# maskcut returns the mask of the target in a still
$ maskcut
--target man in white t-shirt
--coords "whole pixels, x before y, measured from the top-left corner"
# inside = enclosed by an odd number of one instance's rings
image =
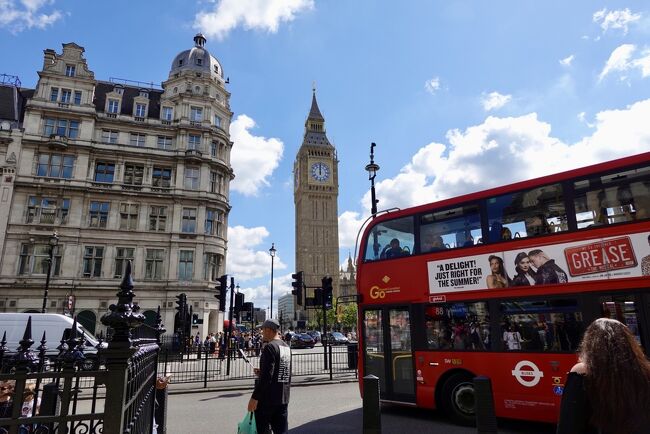
[[[522,338],[519,332],[514,330],[514,326],[510,325],[507,331],[504,332],[503,336],[503,340],[507,349],[510,350],[521,350],[521,342]]]

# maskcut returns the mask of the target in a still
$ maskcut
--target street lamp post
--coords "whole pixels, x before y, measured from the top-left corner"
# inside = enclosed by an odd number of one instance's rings
[[[53,261],[54,250],[58,244],[58,236],[56,230],[49,239],[48,266],[44,294],[43,298],[42,313],[46,313],[48,295],[50,279],[51,272]]]
[[[269,250],[269,251],[271,258],[271,276],[270,289],[271,295],[270,293],[271,298],[270,305],[270,313],[269,317],[272,318],[273,316],[273,281],[274,263],[274,259],[276,252],[274,245],[272,242],[272,246]]]
[[[372,141],[370,149],[370,163],[366,165],[365,170],[368,171],[369,179],[371,182],[371,213],[374,219],[377,212],[377,206],[378,200],[376,199],[375,186],[374,181],[377,173],[380,168],[374,161],[374,147],[377,145]],[[379,252],[380,246],[378,240],[378,234],[376,228],[373,231],[373,250],[376,260],[379,256]]]
[[[380,168],[374,161],[374,147],[377,145],[373,142],[371,143],[370,156],[370,162],[365,168],[369,175],[369,179],[371,182],[371,212],[374,218],[377,212],[377,205],[378,201],[376,198],[374,181],[377,173]]]

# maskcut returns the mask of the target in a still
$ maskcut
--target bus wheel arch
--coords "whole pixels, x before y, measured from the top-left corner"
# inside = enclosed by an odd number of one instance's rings
[[[438,381],[435,393],[435,397],[436,407],[445,412],[456,424],[467,426],[474,426],[476,422],[475,419],[475,394],[473,382],[475,375],[471,372],[464,369],[455,369],[444,374]]]

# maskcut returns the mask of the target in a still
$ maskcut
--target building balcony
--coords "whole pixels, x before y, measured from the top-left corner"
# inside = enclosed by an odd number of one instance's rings
[[[191,161],[200,162],[202,158],[202,154],[203,155],[201,151],[197,149],[187,149],[185,152],[185,158]]]
[[[68,145],[68,137],[60,135],[52,134],[51,134],[48,139],[47,143],[50,147],[63,150],[67,149]]]

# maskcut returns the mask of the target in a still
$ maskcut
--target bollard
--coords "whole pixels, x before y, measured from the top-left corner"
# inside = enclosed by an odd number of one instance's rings
[[[166,378],[159,378],[156,383],[155,396],[155,402],[154,417],[157,427],[156,434],[166,434],[167,407],[168,393],[167,384],[169,380],[169,377]]]
[[[380,395],[379,382],[379,378],[373,375],[368,375],[363,378],[363,434],[381,434],[381,418],[379,397]]]
[[[476,412],[476,418],[477,434],[498,434],[497,427],[497,421],[495,413],[494,402],[492,390],[491,381],[489,377],[481,376],[473,378],[475,392]]]
[[[41,403],[39,409],[39,416],[54,416],[59,414],[60,402],[59,398],[60,390],[56,383],[53,382],[43,385]],[[54,423],[47,423],[40,426],[43,432],[54,432]],[[41,432],[37,430],[36,432]]]

